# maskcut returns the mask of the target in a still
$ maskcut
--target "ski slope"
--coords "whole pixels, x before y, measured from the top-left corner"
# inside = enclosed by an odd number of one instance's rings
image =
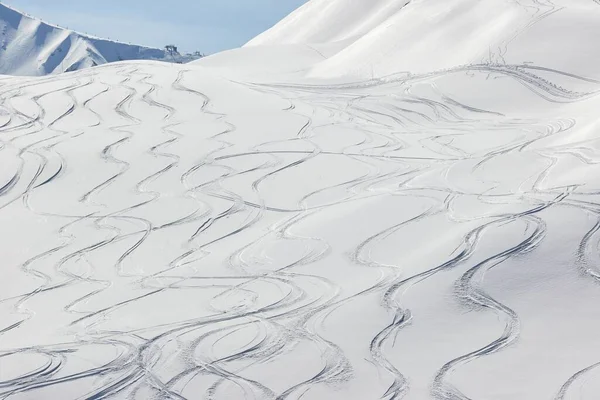
[[[226,399],[595,400],[600,389],[600,79],[600,49],[592,43],[600,8],[595,1],[484,2],[507,19],[499,33],[475,35],[484,1],[415,0],[404,7],[392,0],[367,3],[348,0],[313,0],[247,46],[182,66],[150,61],[117,62],[70,73],[39,77],[0,77],[0,246],[3,262],[0,283],[0,399]],[[500,58],[472,59],[471,47],[452,59],[437,58],[452,40],[449,32],[487,45]],[[439,12],[428,17],[438,30],[423,38],[417,22],[414,34],[399,35],[393,50],[385,36],[409,28],[395,23],[425,9]],[[417,52],[403,46],[411,39],[432,45]],[[362,48],[361,66],[346,58]],[[381,47],[361,42],[378,33]]]
[[[600,37],[598,0],[491,0],[487,1],[465,0],[440,1],[434,0],[311,0],[274,27],[249,42],[246,47],[287,44],[308,45],[338,43],[343,49],[312,67],[309,75],[320,78],[353,77],[380,77],[401,73],[423,73],[437,71],[475,63],[519,64],[523,63],[564,70],[585,75],[600,76],[594,62],[598,54],[597,46],[591,38]]]
[[[5,5],[0,4],[0,74],[11,75],[37,76],[78,70],[111,62],[126,60],[151,59],[168,59],[167,55],[164,50],[155,49],[112,41],[81,34],[59,27],[51,25],[22,13]]]

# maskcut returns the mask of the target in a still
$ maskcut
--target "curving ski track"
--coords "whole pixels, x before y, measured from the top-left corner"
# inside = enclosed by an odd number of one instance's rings
[[[330,86],[231,82],[188,67],[127,63],[66,75],[0,86],[3,118],[0,122],[0,229],[5,250],[0,299],[0,398],[257,399],[422,399],[529,398],[522,393],[539,393],[539,398],[567,399],[572,386],[597,368],[600,352],[551,372],[545,393],[534,383],[519,392],[482,397],[481,387],[507,387],[510,375],[491,374],[523,359],[518,342],[529,338],[529,325],[552,330],[553,318],[533,318],[523,299],[541,302],[552,294],[533,285],[527,296],[511,277],[543,262],[555,276],[565,276],[588,297],[598,291],[600,189],[565,170],[564,164],[578,162],[579,174],[596,171],[595,139],[565,141],[580,122],[577,115],[523,117],[458,99],[444,89],[445,79],[466,79],[467,74],[494,75],[525,88],[535,102],[550,107],[595,101],[600,82],[565,72],[522,65],[476,64],[430,74]],[[581,350],[594,345],[588,335],[578,337],[576,325],[563,342],[551,342],[558,361],[576,342]],[[555,264],[543,246],[559,236],[566,258]],[[448,340],[448,349],[435,356],[417,336],[427,335],[438,344]],[[535,18],[544,18],[553,10],[551,2],[541,2]],[[541,357],[547,349],[542,345],[529,351]],[[577,224],[561,233],[560,221]],[[518,173],[502,175],[517,162]],[[585,308],[586,317],[598,316],[593,308]],[[564,79],[577,83],[577,89],[569,88]],[[482,373],[470,381],[467,371]],[[428,326],[445,327],[435,333]],[[501,354],[509,364],[498,364]]]

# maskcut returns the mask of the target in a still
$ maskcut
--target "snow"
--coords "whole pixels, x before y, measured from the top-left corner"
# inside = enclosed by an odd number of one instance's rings
[[[334,78],[341,75],[351,77],[380,77],[400,72],[421,73],[436,71],[474,63],[497,63],[520,64],[525,62],[550,68],[562,69],[569,68],[570,72],[598,77],[598,70],[588,60],[598,55],[598,49],[591,37],[600,37],[600,8],[595,0],[570,1],[566,0],[520,0],[516,1],[494,0],[485,1],[469,0],[456,0],[443,2],[439,0],[378,0],[369,2],[357,0],[311,0],[274,27],[247,43],[247,47],[281,44],[310,44],[340,42],[346,47],[334,56],[313,67],[309,75],[320,78]]]
[[[170,60],[164,50],[117,42],[86,35],[46,23],[38,19],[26,15],[0,3],[0,74],[11,75],[37,76],[78,70],[111,62],[126,60],[153,59],[158,60]]]
[[[596,2],[437,0],[391,1],[313,0],[247,46],[184,65],[145,61],[118,62],[74,72],[40,77],[0,77],[0,237],[2,260],[0,287],[0,398],[13,399],[379,399],[592,400],[600,388],[600,252],[600,75],[600,48],[594,44],[600,7]]]

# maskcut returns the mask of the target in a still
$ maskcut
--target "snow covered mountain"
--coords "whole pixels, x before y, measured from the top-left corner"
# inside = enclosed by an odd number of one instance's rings
[[[246,46],[182,66],[144,60],[117,62],[70,73],[38,77],[0,76],[0,399],[382,400],[597,400],[600,389],[600,46],[600,2],[592,0],[313,0]]]
[[[535,0],[453,0],[444,2],[433,0],[311,0],[274,27],[249,42],[246,46],[294,44],[338,46],[335,53],[318,63],[310,72],[310,76],[331,78],[342,75],[379,77],[402,72],[423,73],[472,64],[522,64],[539,65],[548,68],[565,69],[587,75],[600,76],[598,69],[589,59],[595,59],[600,51],[593,38],[600,37],[600,8],[597,0]]]
[[[37,76],[72,71],[116,61],[146,59],[166,59],[167,57],[164,50],[150,48],[122,43],[88,36],[55,26],[25,15],[5,5],[0,4],[0,74]]]

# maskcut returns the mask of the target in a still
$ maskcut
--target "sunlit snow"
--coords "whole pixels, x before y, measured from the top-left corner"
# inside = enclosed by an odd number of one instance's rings
[[[600,4],[592,0],[430,0],[397,1],[314,0],[244,47],[183,65],[144,61],[114,63],[65,74],[36,78],[0,77],[0,399],[409,399],[554,400],[597,399],[600,388],[600,73]]]

